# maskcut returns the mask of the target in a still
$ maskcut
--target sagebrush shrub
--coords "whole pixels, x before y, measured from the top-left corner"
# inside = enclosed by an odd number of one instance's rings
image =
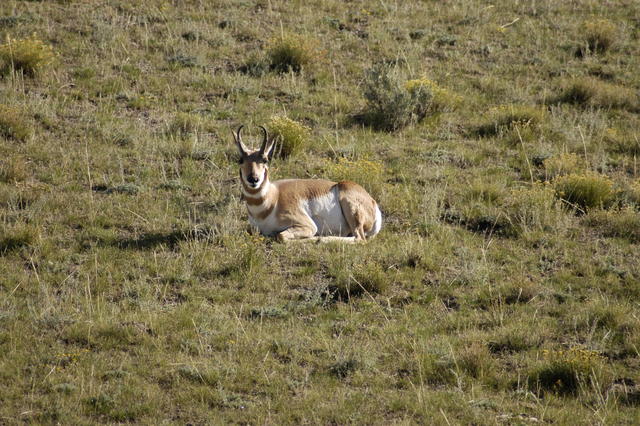
[[[300,152],[304,145],[307,143],[310,136],[310,129],[306,126],[291,119],[285,116],[276,115],[271,118],[267,125],[267,127],[272,134],[272,137],[277,138],[276,146],[274,149],[274,154],[284,158],[294,155]]]
[[[592,208],[605,207],[613,200],[615,193],[612,180],[607,177],[594,172],[588,172],[584,174],[571,174],[558,177],[554,182],[556,194],[557,196],[571,205],[586,211]]]
[[[366,109],[361,118],[367,124],[377,129],[389,131],[397,130],[410,124],[420,121],[428,114],[433,98],[432,88],[424,84],[412,84],[407,87],[406,83],[401,85],[399,76],[388,66],[380,65],[366,71],[363,89],[363,95],[366,101]]]
[[[7,36],[5,43],[0,46],[0,75],[5,75],[9,73],[13,70],[17,71],[21,71],[26,75],[33,76],[53,62],[55,55],[53,48],[34,36],[24,39],[14,39]]]
[[[270,61],[270,65],[273,70],[280,72],[299,72],[303,69],[311,66],[316,63],[321,61],[324,53],[320,48],[320,44],[317,40],[306,36],[293,34],[284,34],[270,40],[267,50],[267,54]]]
[[[430,108],[434,111],[450,111],[456,109],[462,102],[462,97],[439,85],[433,81],[425,77],[417,79],[409,80],[405,83],[405,89],[410,92],[415,92],[423,90],[427,90],[431,92],[432,96]]]

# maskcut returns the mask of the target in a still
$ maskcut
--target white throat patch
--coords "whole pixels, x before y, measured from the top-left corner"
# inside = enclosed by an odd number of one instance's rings
[[[264,176],[260,179],[258,187],[260,190],[256,193],[251,193],[246,190],[244,184],[242,187],[242,191],[244,196],[248,198],[259,199],[265,197],[269,190],[271,184],[268,179],[265,181]],[[245,185],[249,186],[245,181]]]

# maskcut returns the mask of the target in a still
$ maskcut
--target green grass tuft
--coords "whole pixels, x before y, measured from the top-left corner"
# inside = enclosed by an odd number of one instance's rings
[[[555,179],[554,184],[557,196],[571,206],[576,207],[584,211],[594,208],[603,208],[608,206],[613,201],[615,193],[612,180],[605,176],[592,172],[588,172],[584,174],[571,174],[559,177]]]
[[[432,96],[430,107],[432,111],[444,111],[448,112],[457,109],[463,103],[463,98],[449,90],[440,86],[433,81],[425,77],[417,79],[409,80],[405,83],[406,90],[419,96],[421,91],[426,91],[431,92]]]
[[[637,1],[499,2],[492,9],[471,0],[398,2],[170,1],[11,1],[0,1],[0,69],[0,411],[1,424],[210,424],[259,424],[371,424],[459,424],[534,423],[637,424],[640,333],[637,232],[640,207],[637,92],[640,49],[637,39]],[[232,132],[241,122],[279,133],[269,119],[280,118],[289,158],[272,163],[272,179],[317,178],[355,181],[376,197],[383,215],[382,232],[364,244],[283,244],[254,232],[242,197]],[[51,44],[52,61],[7,65],[7,34],[28,53]],[[593,175],[599,182],[574,197],[594,206],[578,217],[555,192]],[[586,367],[575,367],[569,358],[542,354],[541,348],[558,349],[579,344],[602,355]],[[550,100],[577,81],[585,82],[584,94],[556,104]],[[17,43],[35,32],[43,44]],[[608,19],[587,32],[581,22]],[[246,142],[256,148],[259,131]]]
[[[21,157],[17,156],[12,158],[6,158],[0,159],[0,182],[11,183],[24,182],[29,176],[29,164]]]
[[[640,156],[640,134],[637,128],[631,128],[625,127],[620,129],[614,128],[607,128],[604,132],[603,137],[603,141],[606,146],[613,151],[616,152],[633,156]]]
[[[504,134],[510,132],[522,135],[529,129],[538,129],[545,122],[547,115],[546,111],[541,107],[522,105],[504,105],[491,109],[488,113],[488,121],[478,126],[473,132],[479,136],[488,137]]]
[[[602,81],[592,77],[580,77],[565,82],[561,93],[555,101],[561,103],[565,103],[579,105],[584,107],[607,108],[623,109],[631,111],[637,111],[640,106],[637,93],[625,87]]]
[[[595,19],[584,21],[580,28],[580,36],[583,43],[579,51],[582,56],[591,53],[602,54],[611,48],[616,43],[618,35],[617,29],[614,23],[607,19]]]
[[[640,179],[630,183],[622,189],[621,194],[623,201],[630,205],[640,210]]]
[[[350,160],[341,156],[337,161],[328,161],[324,166],[324,172],[326,177],[337,182],[348,180],[362,185],[374,197],[380,195],[382,188],[382,182],[384,181],[385,171],[384,165],[380,161],[365,159]]]
[[[594,211],[588,214],[584,219],[584,223],[588,226],[595,228],[598,232],[605,236],[612,237],[624,238],[634,243],[640,243],[640,212],[630,209],[624,209],[619,211]]]
[[[546,180],[551,180],[559,176],[576,173],[580,170],[582,161],[576,154],[570,153],[562,153],[543,160]]]
[[[371,297],[385,292],[389,285],[389,279],[380,266],[374,263],[367,263],[365,264],[357,264],[350,266],[339,267],[332,269],[330,275],[334,278],[328,289],[336,299],[347,301],[354,297],[365,296]]]
[[[19,108],[0,104],[0,137],[7,138],[22,142],[26,141],[31,136],[33,132],[32,126],[22,110]]]
[[[52,47],[34,36],[33,37],[22,39],[7,38],[4,44],[0,45],[0,75],[6,75],[13,71],[18,71],[30,76],[34,76],[51,64],[55,58],[55,54]]]
[[[0,255],[4,255],[8,252],[18,250],[24,247],[28,247],[34,245],[39,238],[39,233],[37,228],[31,225],[25,224],[17,224],[12,226],[4,226],[0,231]]]
[[[514,188],[506,198],[503,205],[511,224],[515,231],[519,234],[535,231],[542,231],[562,233],[566,225],[565,214],[562,210],[560,204],[555,196],[555,192],[551,185],[543,184],[536,184],[530,187]]]
[[[297,73],[305,69],[310,68],[323,61],[324,54],[320,47],[319,42],[315,39],[307,36],[287,33],[275,38],[271,39],[267,48],[267,54],[269,58],[271,68],[276,71],[281,72],[287,72],[292,71]]]
[[[600,375],[604,365],[604,357],[596,351],[572,347],[567,350],[543,350],[543,362],[541,366],[531,372],[528,376],[528,384],[531,389],[542,395],[547,392],[563,395],[573,395],[577,394],[581,386],[588,386],[591,377]]]
[[[178,112],[174,117],[172,121],[169,126],[168,130],[170,134],[179,135],[184,135],[195,132],[199,131],[202,127],[202,121],[201,117],[195,114],[183,112]]]

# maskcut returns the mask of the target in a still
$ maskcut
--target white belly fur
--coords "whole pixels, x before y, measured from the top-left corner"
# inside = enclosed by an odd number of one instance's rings
[[[301,207],[313,221],[316,225],[318,229],[316,235],[323,236],[348,236],[350,232],[348,225],[343,215],[338,198],[338,188],[333,188],[329,193],[320,197],[302,202]]]
[[[249,216],[249,221],[251,225],[257,227],[263,235],[268,236],[273,236],[278,233],[284,230],[286,228],[281,225],[277,219],[276,212],[277,209],[274,208],[271,212],[266,218],[261,220],[257,219],[250,215]]]

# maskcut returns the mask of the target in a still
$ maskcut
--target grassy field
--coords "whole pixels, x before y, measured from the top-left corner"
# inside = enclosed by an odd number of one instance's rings
[[[229,423],[256,424],[639,424],[640,410],[640,3],[631,0],[409,1],[144,1],[109,0],[4,1],[0,7],[0,424],[89,424],[93,423],[194,424]],[[258,144],[260,124],[281,135],[282,143],[271,167],[272,179],[317,177],[355,180],[377,198],[386,220],[381,234],[364,245],[280,244],[251,232],[242,200],[231,130],[246,123],[246,143]]]

